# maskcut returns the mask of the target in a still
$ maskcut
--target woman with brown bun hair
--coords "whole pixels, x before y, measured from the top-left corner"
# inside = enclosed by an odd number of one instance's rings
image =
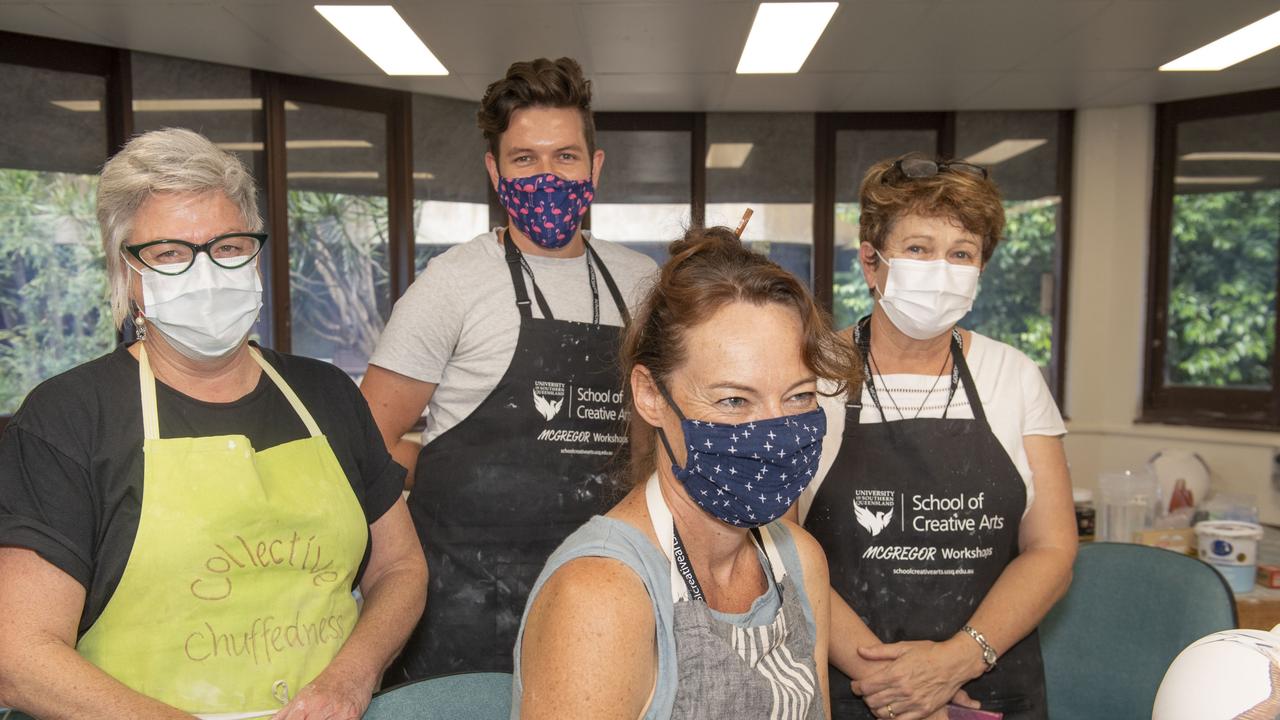
[[[860,382],[860,364],[850,343],[836,335],[801,283],[766,258],[747,250],[727,227],[691,231],[670,246],[671,256],[628,331],[620,354],[635,437],[629,470],[636,485],[618,505],[580,528],[552,555],[533,589],[515,650],[515,715],[527,718],[825,718],[829,580],[821,549],[801,528],[783,518],[819,465],[825,413],[816,403],[819,378],[847,387]]]
[[[874,164],[861,186],[861,258],[864,276],[876,300],[872,314],[850,330],[870,372],[864,388],[829,405],[830,427],[821,471],[800,502],[800,519],[828,553],[832,586],[832,698],[835,717],[909,719],[946,716],[943,706],[950,700],[1004,713],[1004,720],[1046,718],[1043,669],[1035,627],[1067,588],[1077,545],[1068,472],[1061,441],[1065,426],[1036,364],[1014,348],[955,325],[971,308],[980,275],[1001,238],[1005,218],[999,191],[981,166],[910,155]]]

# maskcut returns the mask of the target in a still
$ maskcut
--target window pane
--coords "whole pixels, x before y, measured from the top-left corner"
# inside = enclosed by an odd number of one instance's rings
[[[743,237],[749,246],[765,254],[801,279],[812,289],[813,205],[813,115],[802,113],[714,113],[707,115],[707,193],[706,226],[721,225],[736,229],[746,207],[754,211]]]
[[[975,306],[963,324],[969,328],[1018,348],[1044,369],[1052,363],[1053,324],[1060,214],[1062,210],[1060,191],[1057,186],[1058,112],[965,112],[956,116],[956,154],[988,168],[1004,199],[1007,221],[1004,238],[984,270]]]
[[[1278,246],[1280,234],[1280,111],[1260,114],[1184,122],[1178,125],[1169,274],[1169,295],[1165,377],[1169,385],[1266,389],[1272,386],[1271,360],[1275,347],[1275,311]]]
[[[423,95],[413,95],[414,142],[414,180],[415,270],[420,274],[431,257],[489,230],[489,181],[483,162],[486,145],[476,123],[477,103]]]
[[[107,300],[106,271],[95,214],[96,177],[106,153],[105,80],[101,77],[0,64],[0,154],[0,414],[12,414],[32,387],[47,378],[110,351],[116,337]]]
[[[846,328],[871,311],[873,302],[863,277],[859,260],[859,190],[863,176],[869,167],[878,161],[914,151],[922,152],[930,156],[935,154],[938,140],[936,130],[843,130],[836,133],[835,250],[833,299],[833,312],[836,328]]]
[[[388,208],[386,194],[385,115],[298,102],[298,110],[287,114],[287,160],[292,351],[332,362],[357,378],[363,375],[372,349],[389,313]]]
[[[667,245],[682,235],[691,218],[691,133],[676,131],[599,131],[597,135],[597,145],[606,152],[606,161],[589,216],[591,232],[606,240],[618,242],[652,257],[660,263],[665,261]]]
[[[237,155],[254,176],[258,189],[259,215],[266,220],[264,131],[261,98],[255,95],[249,69],[138,52],[133,52],[131,60],[133,90],[134,130],[138,133],[170,127],[188,128],[204,135],[224,149]],[[259,257],[264,289],[262,310],[250,336],[263,345],[271,346],[272,316],[270,281],[270,251],[264,251]],[[297,107],[290,102],[285,107],[290,110]]]

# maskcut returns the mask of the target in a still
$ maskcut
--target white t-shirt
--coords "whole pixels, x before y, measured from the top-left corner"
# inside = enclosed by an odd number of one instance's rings
[[[972,332],[966,360],[992,432],[1009,455],[1027,488],[1027,508],[1031,507],[1035,492],[1033,477],[1023,443],[1026,435],[1062,436],[1067,433],[1061,415],[1038,366],[1023,353],[1006,344]],[[902,374],[873,377],[886,422],[907,418],[941,418],[950,388],[950,372],[945,376]],[[846,394],[833,397],[819,395],[819,403],[825,410],[828,426],[819,467],[814,480],[801,497],[799,512],[802,523],[814,497],[840,450],[844,433]],[[947,418],[972,419],[974,415],[962,382],[950,403]],[[870,390],[863,386],[860,424],[882,423],[880,412],[870,396]]]
[[[519,332],[520,318],[504,250],[494,229],[433,258],[396,305],[369,363],[436,386],[428,406],[428,422],[421,441],[428,443],[469,416],[494,389],[513,359]],[[590,323],[592,319],[592,304],[586,257],[554,258],[524,254],[555,319]],[[646,255],[584,233],[613,278],[630,310],[644,297],[656,271],[656,263]],[[622,319],[597,266],[596,271],[601,323],[621,327]],[[532,300],[534,291],[527,274],[522,273]],[[530,304],[534,317],[542,317],[536,301]]]

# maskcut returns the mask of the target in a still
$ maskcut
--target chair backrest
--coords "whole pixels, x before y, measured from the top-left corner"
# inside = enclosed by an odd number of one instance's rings
[[[1211,567],[1197,559],[1162,549],[1123,543],[1092,543],[1081,547],[1075,565],[1073,582],[1066,596],[1051,610],[1039,627],[1045,668],[1049,717],[1055,720],[1150,719],[1155,695],[1164,674],[1178,653],[1201,636],[1237,626],[1234,598],[1223,578]]]
[[[461,673],[422,680],[392,688],[375,696],[364,716],[364,720],[506,720],[510,717],[512,697],[512,675],[508,673]]]

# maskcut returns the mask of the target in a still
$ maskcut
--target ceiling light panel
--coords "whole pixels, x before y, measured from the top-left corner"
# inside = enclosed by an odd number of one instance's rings
[[[814,2],[774,3],[760,3],[736,70],[737,74],[786,74],[798,72],[821,36],[838,6],[838,2]]]
[[[1280,10],[1159,67],[1159,71],[1219,71],[1274,48],[1280,45]]]
[[[392,76],[413,75],[448,75],[448,71],[401,17],[394,7],[387,5],[350,6],[344,5],[315,5],[315,9],[385,73]]]
[[[1038,138],[1034,139],[1008,139],[1002,140],[983,150],[964,159],[967,162],[983,166],[992,166],[1003,162],[1039,147],[1047,143],[1047,139]]]
[[[743,166],[753,147],[753,143],[712,143],[708,148],[705,163],[706,168],[713,169],[738,169]]]

